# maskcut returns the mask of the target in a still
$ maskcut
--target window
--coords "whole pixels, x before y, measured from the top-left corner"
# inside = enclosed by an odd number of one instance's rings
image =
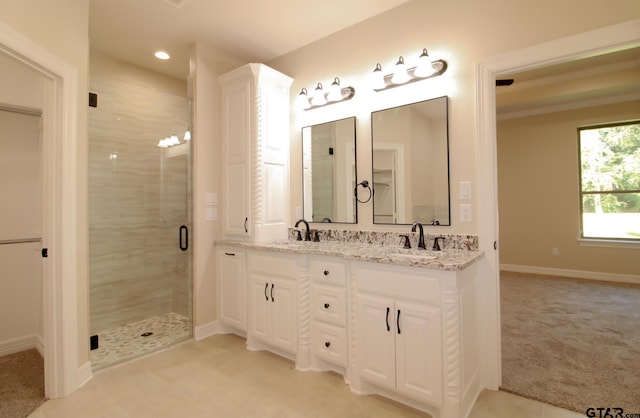
[[[631,240],[640,241],[640,120],[631,122],[578,128],[580,157],[581,237],[591,239]]]

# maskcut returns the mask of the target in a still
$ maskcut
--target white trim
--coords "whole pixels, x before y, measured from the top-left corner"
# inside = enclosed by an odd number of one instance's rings
[[[91,362],[87,361],[80,367],[79,368],[77,373],[78,375],[78,379],[79,383],[78,387],[82,387],[92,379],[93,375],[92,371]]]
[[[614,273],[598,272],[564,269],[530,266],[506,264],[501,264],[499,268],[503,271],[544,275],[566,277],[601,281],[625,283],[640,284],[640,275],[618,274]]]
[[[0,51],[12,57],[39,72],[45,78],[45,103],[43,111],[44,189],[43,247],[49,248],[50,256],[43,264],[44,277],[43,298],[45,366],[45,395],[51,399],[68,395],[78,388],[78,333],[77,254],[82,252],[76,247],[77,237],[77,126],[78,78],[77,69],[63,61],[47,50],[0,21]]]
[[[497,389],[501,381],[499,266],[499,252],[493,250],[493,242],[498,240],[497,164],[495,78],[503,74],[537,68],[610,52],[640,46],[640,18],[614,25],[540,44],[479,62],[476,67],[477,155],[479,247],[485,254],[479,267],[483,293],[481,303],[484,340],[482,346],[482,356],[485,367],[485,384],[487,388]]]
[[[38,349],[39,344],[39,336],[35,335],[29,335],[0,342],[0,357],[8,355],[35,348]]]
[[[640,242],[636,241],[614,240],[595,239],[585,238],[579,238],[577,242],[579,246],[590,247],[615,248],[640,249]]]
[[[219,326],[219,322],[216,320],[200,326],[196,326],[194,329],[194,337],[196,341],[199,341],[214,335],[221,333],[220,327]]]

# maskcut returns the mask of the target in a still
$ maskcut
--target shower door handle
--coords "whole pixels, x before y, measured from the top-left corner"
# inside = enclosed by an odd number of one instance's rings
[[[188,230],[187,226],[183,225],[179,227],[179,247],[182,251],[186,251],[188,248]]]

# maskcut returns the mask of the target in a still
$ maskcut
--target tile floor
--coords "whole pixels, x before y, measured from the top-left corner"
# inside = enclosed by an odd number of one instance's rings
[[[90,382],[68,397],[49,401],[32,413],[29,418],[40,418],[167,417],[344,417],[427,417],[427,415],[377,396],[359,396],[351,393],[340,375],[332,373],[300,372],[295,370],[291,362],[266,352],[252,352],[245,349],[245,339],[231,335],[217,335],[198,342],[193,340],[139,359],[99,371]],[[470,416],[474,418],[576,418],[585,416],[502,392],[483,391]]]
[[[99,348],[90,352],[90,357],[93,371],[98,370],[106,366],[111,365],[135,358],[170,346],[191,336],[191,321],[185,316],[173,312],[128,324],[123,326],[111,328],[98,333],[99,339]],[[148,337],[141,334],[151,332]]]

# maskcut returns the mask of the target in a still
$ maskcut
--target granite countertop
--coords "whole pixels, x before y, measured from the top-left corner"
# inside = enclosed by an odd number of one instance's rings
[[[397,246],[387,246],[375,244],[351,242],[347,243],[335,241],[317,242],[286,240],[263,243],[254,243],[231,241],[220,241],[217,245],[233,246],[243,248],[293,254],[316,255],[339,257],[347,260],[351,260],[390,264],[433,269],[455,271],[464,269],[481,258],[483,252],[477,251],[455,250],[447,249],[439,251],[416,249],[407,249]]]

